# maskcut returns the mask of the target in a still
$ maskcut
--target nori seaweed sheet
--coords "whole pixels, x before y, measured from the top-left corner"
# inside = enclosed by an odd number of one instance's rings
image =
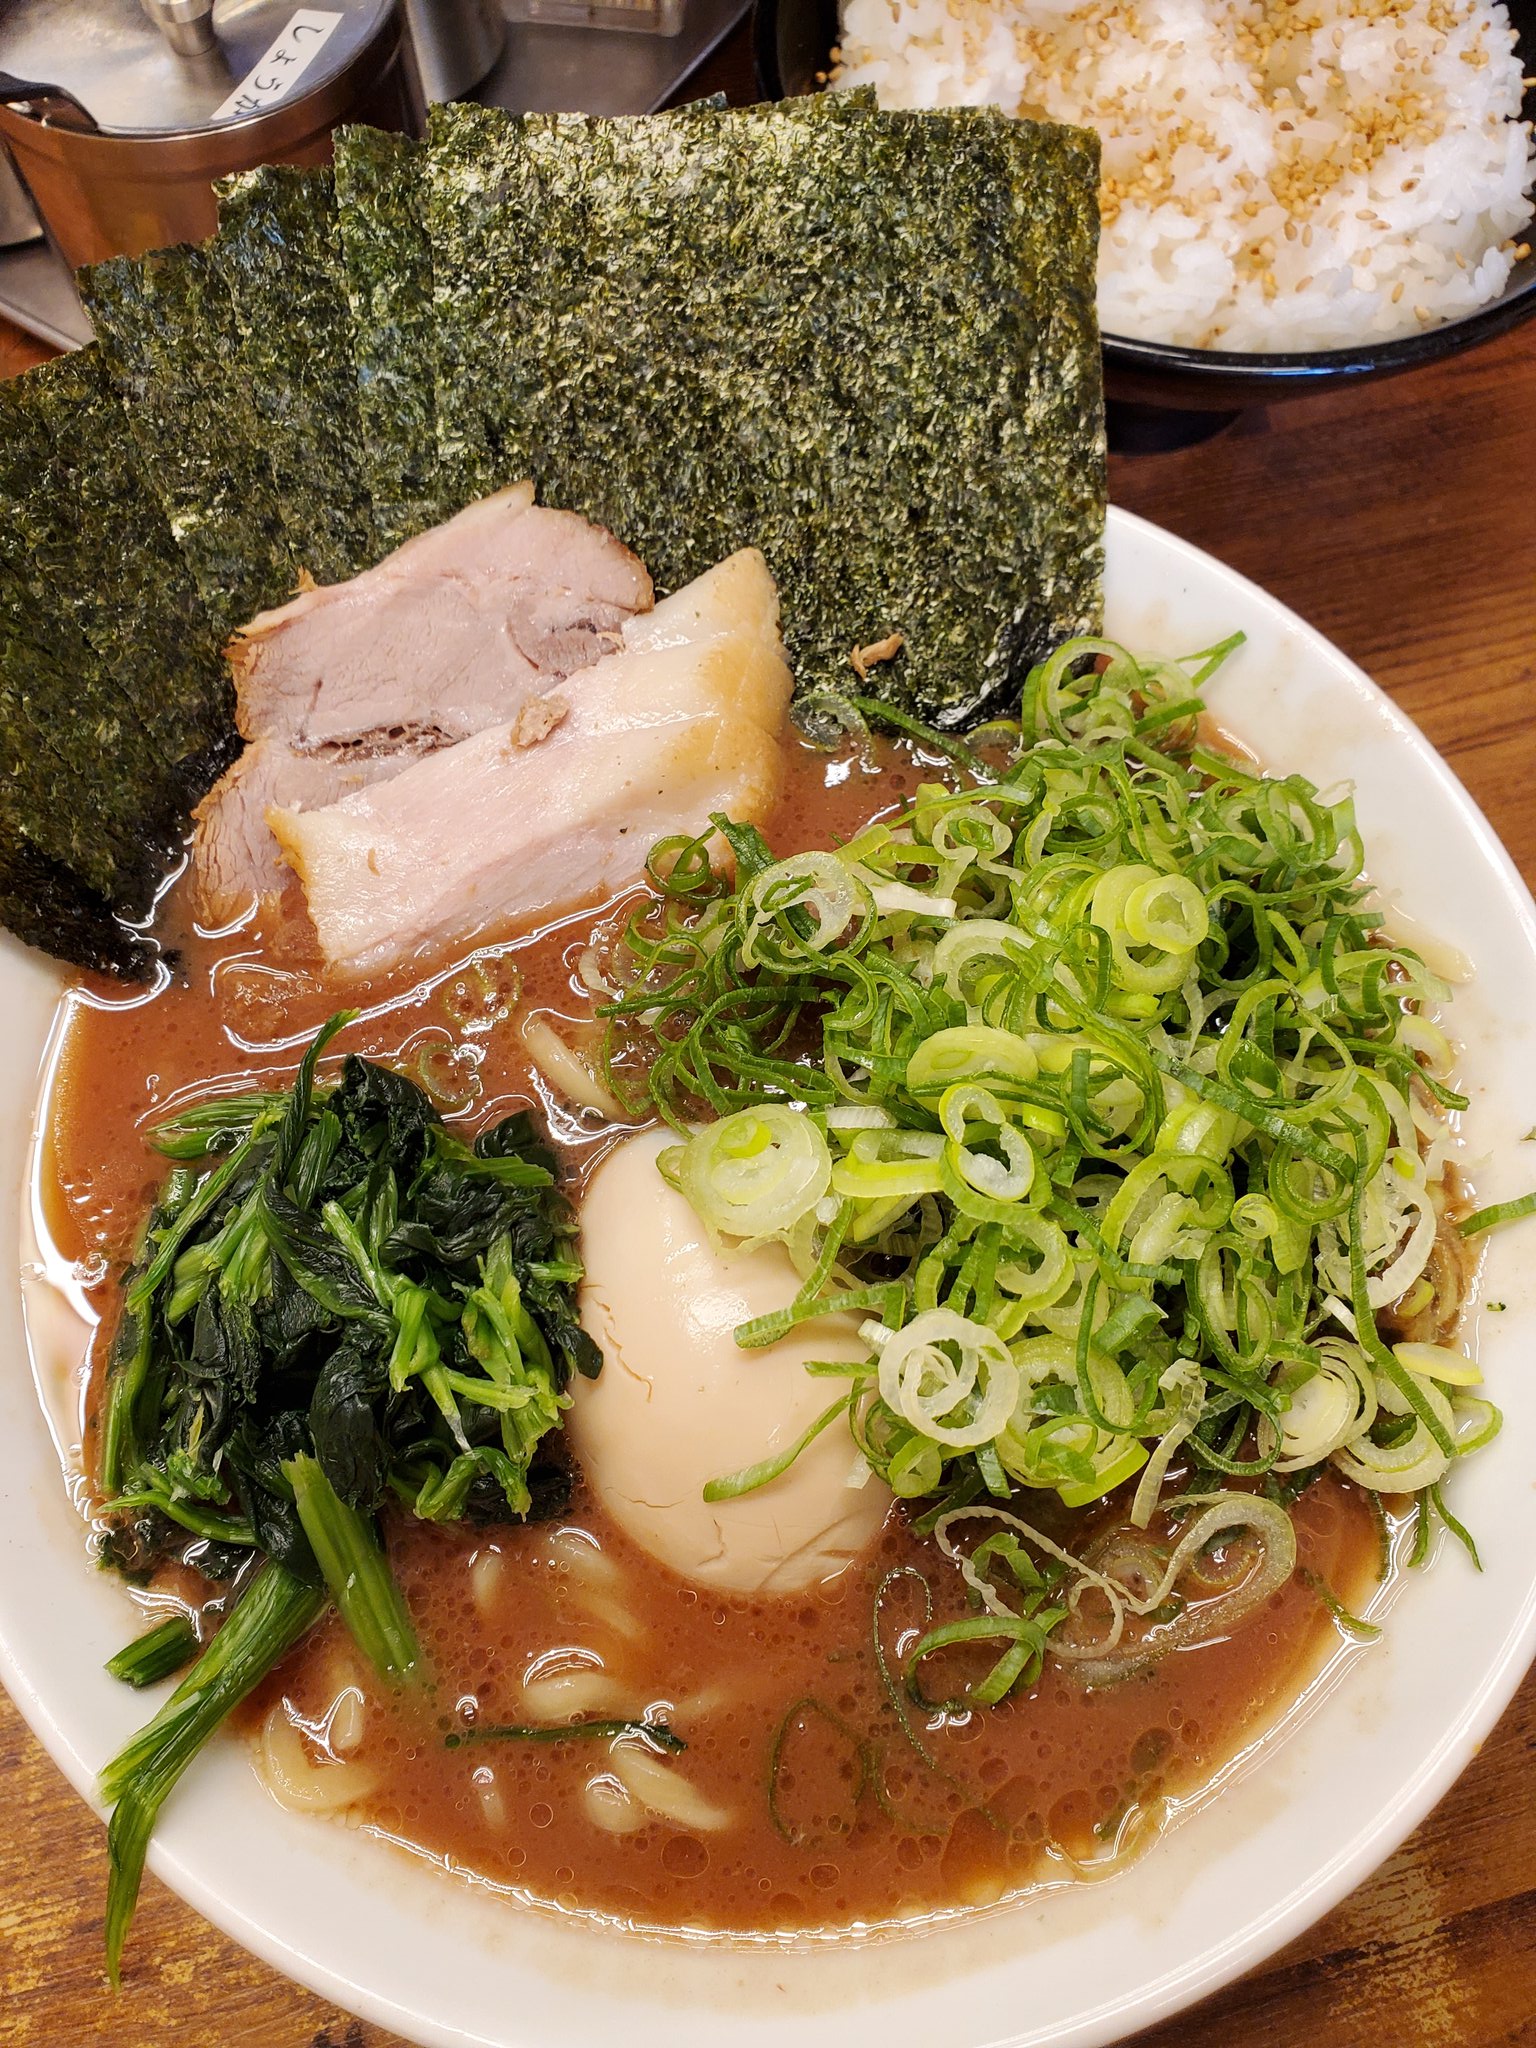
[[[264,433],[285,526],[299,563],[319,582],[343,581],[378,558],[371,505],[363,474],[353,331],[338,245],[334,183],[330,170],[269,165],[219,182],[220,229],[211,246],[234,300],[241,337],[241,366]]]
[[[116,677],[113,664],[85,638],[75,604],[104,568],[81,527],[77,510],[55,490],[52,474],[56,451],[45,402],[40,402],[41,372],[0,385],[0,721],[4,726],[4,819],[131,916],[147,911],[175,838],[176,802],[167,802],[165,758]]]
[[[23,941],[51,955],[131,981],[149,980],[160,954],[154,944],[121,923],[105,899],[82,883],[77,875],[31,843],[24,834],[13,835],[0,822],[0,923]]]
[[[1101,338],[1097,307],[1099,140],[1090,130],[1006,121],[999,117],[1013,162],[1016,232],[1026,247],[1045,330],[1031,354],[1025,417],[1036,467],[1044,482],[1035,499],[1034,541],[1040,582],[1041,621],[1026,651],[1029,660],[1038,659],[1063,637],[1102,629],[1107,453]]]
[[[298,568],[282,524],[272,472],[238,362],[239,335],[229,290],[205,248],[180,246],[133,259],[114,259],[79,273],[78,282],[95,327],[101,352],[125,405],[151,487],[159,498],[215,630],[222,637],[293,590]]]
[[[9,574],[0,572],[0,839],[24,839],[132,917],[148,908],[164,861],[147,834],[100,810],[95,801],[104,762],[111,778],[121,757],[121,715],[80,690],[80,671],[89,671],[90,655],[70,633],[67,620],[39,609],[34,595]]]
[[[155,746],[159,773],[137,793],[145,817],[166,819],[172,841],[180,835],[186,814],[234,754],[233,695],[218,638],[142,468],[128,422],[96,348],[88,348],[44,366],[29,383],[33,408],[49,426],[54,452],[40,479],[40,490],[62,516],[69,544],[55,550],[55,592],[66,593],[78,627]]]
[[[1098,617],[1104,455],[1096,368],[1089,368],[1097,155],[1091,138],[980,113],[887,116],[836,98],[809,106],[612,121],[435,109],[428,152],[428,202],[438,334],[438,450],[451,503],[531,474],[545,499],[602,520],[643,556],[662,589],[675,587],[737,544],[760,544],[780,584],[786,638],[801,684],[848,682],[847,650],[900,630],[908,651],[881,679],[887,692],[945,724],[963,724],[1013,686],[1030,660]],[[1043,546],[1045,529],[1063,513],[1070,531]]]
[[[445,505],[456,508],[510,480],[519,450],[519,410],[515,400],[498,406],[494,390],[482,387],[481,358],[490,352],[488,322],[503,337],[503,365],[509,372],[521,359],[511,298],[518,281],[517,261],[533,233],[536,193],[522,140],[525,117],[510,116],[467,102],[430,107],[422,210],[431,252],[436,365],[434,382],[437,467]],[[476,261],[492,238],[501,261]],[[575,252],[563,251],[561,274],[571,266]]]
[[[0,387],[0,917],[19,936],[84,965],[143,979],[157,958],[153,946],[118,920],[146,917],[185,829],[187,812],[233,749],[229,688],[213,629],[141,464],[140,447],[97,349],[89,348]]]
[[[546,501],[588,511],[626,537],[626,517],[644,526],[636,546],[663,587],[676,583],[750,536],[756,524],[741,494],[752,478],[738,474],[734,492],[712,489],[735,441],[755,440],[741,407],[774,408],[749,358],[761,338],[751,318],[728,320],[723,352],[717,313],[752,258],[748,190],[778,132],[804,121],[838,121],[862,108],[850,94],[728,114],[714,101],[639,120],[550,115],[514,117],[472,105],[434,107],[429,132],[426,215],[432,240],[438,357],[438,444],[447,500],[452,509],[523,475],[532,475]]]
[[[803,551],[785,574],[798,593],[785,630],[811,656],[902,632],[907,652],[881,675],[881,689],[945,726],[963,725],[1012,694],[1027,667],[1068,636],[1100,620],[1105,463],[1094,287],[1098,143],[1083,131],[1021,123],[984,109],[881,115],[855,129],[838,155],[848,171],[841,185],[802,183],[780,213],[786,234],[775,259],[814,314],[806,344],[828,368],[824,378],[784,376],[783,436],[792,453],[785,496]],[[880,260],[859,267],[835,216],[850,203]]]
[[[120,903],[124,875],[132,869],[135,856],[91,811],[92,785],[77,766],[59,756],[33,710],[39,687],[52,704],[68,703],[69,680],[51,651],[13,628],[13,608],[0,588],[0,921],[19,937],[53,955],[134,980],[147,978],[156,956],[153,947],[118,921],[118,910],[142,914],[151,902],[158,864],[139,866],[132,874],[132,901]]]
[[[436,355],[433,320],[431,247],[423,216],[425,192],[423,146],[403,135],[355,126],[337,131],[334,154],[335,193],[343,279],[352,318],[362,474],[370,495],[379,551],[390,549],[447,515],[438,487],[436,451]]]
[[[698,280],[711,263],[722,292],[742,261],[731,241],[751,164],[736,145],[742,122],[709,105],[640,121],[558,116],[512,118],[478,107],[433,109],[428,178],[439,355],[438,452],[455,503],[476,497],[522,474],[533,476],[547,502],[583,509],[632,541],[664,588],[755,529],[739,475],[734,490],[701,487],[729,466],[726,450],[737,425]]]

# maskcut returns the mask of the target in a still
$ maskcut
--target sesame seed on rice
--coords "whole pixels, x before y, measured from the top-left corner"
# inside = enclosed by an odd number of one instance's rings
[[[1496,298],[1524,253],[1536,159],[1520,111],[1522,76],[1505,7],[1487,0],[958,0],[845,0],[836,84],[872,84],[887,107],[998,103],[1012,113],[1091,125],[1104,139],[1099,309],[1107,332],[1241,351],[1330,347],[1413,332]]]

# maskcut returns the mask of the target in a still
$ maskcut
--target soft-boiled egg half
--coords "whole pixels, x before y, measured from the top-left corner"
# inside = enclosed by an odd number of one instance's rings
[[[783,1475],[747,1495],[711,1504],[702,1497],[707,1482],[777,1455],[794,1443],[837,1394],[840,1383],[805,1372],[807,1360],[861,1361],[869,1356],[852,1317],[834,1315],[800,1327],[772,1348],[745,1352],[733,1340],[738,1324],[789,1305],[800,1285],[791,1261],[778,1245],[747,1252],[717,1250],[689,1204],[663,1180],[655,1162],[676,1137],[666,1130],[642,1133],[623,1142],[597,1169],[582,1204],[582,1320],[605,1356],[600,1378],[576,1383],[568,1433],[597,1497],[621,1528],[648,1552],[691,1580],[740,1592],[788,1594],[840,1573],[868,1547],[884,1520],[892,1496],[872,1474],[850,1484],[858,1463],[846,1427],[835,1421],[811,1442]]]

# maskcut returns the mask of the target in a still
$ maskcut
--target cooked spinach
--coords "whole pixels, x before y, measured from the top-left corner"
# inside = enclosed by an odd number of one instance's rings
[[[396,1684],[423,1679],[422,1654],[378,1533],[377,1512],[391,1501],[425,1520],[519,1520],[562,1508],[569,1481],[544,1444],[559,1422],[572,1372],[595,1376],[602,1358],[576,1316],[574,1226],[548,1153],[520,1111],[466,1142],[448,1130],[425,1093],[403,1075],[350,1055],[334,1083],[317,1078],[319,1057],[353,1013],[340,1012],[314,1039],[289,1090],[214,1097],[182,1108],[152,1135],[171,1166],[128,1276],[105,1387],[99,1470],[111,1527],[103,1557],[135,1578],[172,1556],[227,1576],[231,1559],[262,1560],[168,1709],[106,1769],[103,1790],[130,1817],[114,1827],[108,1953],[114,1975],[156,1810],[195,1748],[331,1601],[369,1661]]]
[[[109,1674],[137,1689],[156,1684],[185,1668],[199,1649],[197,1634],[187,1614],[176,1614],[165,1619],[128,1644],[108,1660],[105,1667]]]
[[[114,1984],[118,1981],[121,1953],[133,1915],[149,1840],[160,1808],[200,1749],[234,1708],[315,1622],[325,1605],[323,1592],[273,1560],[257,1571],[230,1616],[183,1681],[156,1714],[101,1772],[102,1797],[113,1807],[108,1827],[109,1879],[105,1931],[108,1972]]]

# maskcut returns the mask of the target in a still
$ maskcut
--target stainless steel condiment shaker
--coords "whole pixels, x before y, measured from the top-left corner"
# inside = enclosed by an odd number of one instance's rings
[[[215,178],[266,162],[319,164],[329,160],[332,130],[344,120],[418,133],[425,111],[401,0],[327,0],[324,6],[295,6],[292,0],[16,0],[0,14],[0,135],[52,239],[71,266],[208,236],[216,226]]]

